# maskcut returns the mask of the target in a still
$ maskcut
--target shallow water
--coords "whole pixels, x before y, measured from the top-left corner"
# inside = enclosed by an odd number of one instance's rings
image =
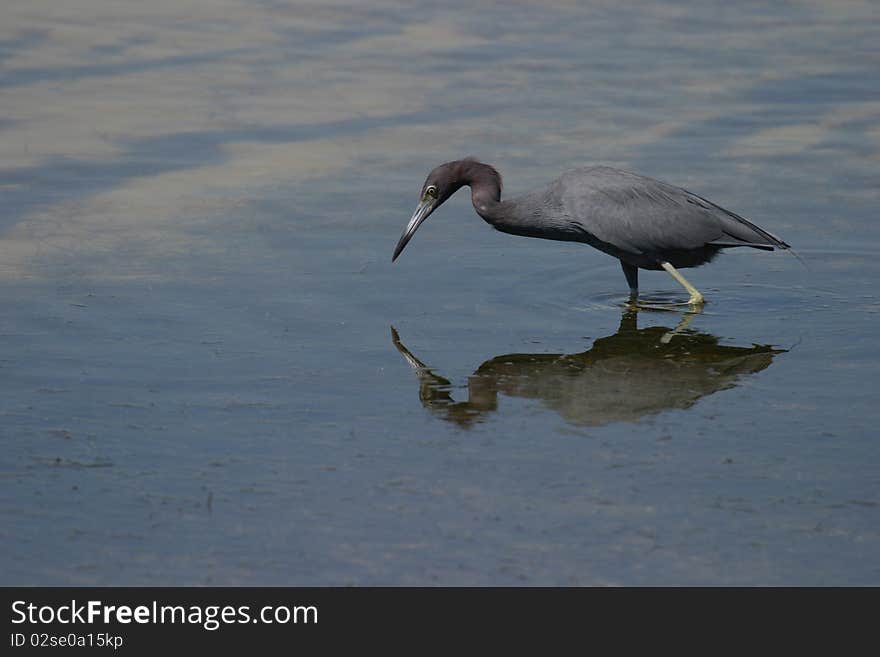
[[[242,0],[129,4],[97,0],[29,2],[0,7],[0,195],[0,284],[5,310],[0,319],[2,584],[357,584],[880,584],[877,293],[880,29],[872,2],[807,2],[773,8],[761,3],[606,3],[473,8],[472,3],[270,3]],[[687,275],[710,300],[701,314],[688,313],[683,290],[663,272],[642,272],[645,300],[637,312],[627,308],[625,280],[616,261],[585,246],[518,238],[494,232],[475,216],[463,192],[432,216],[393,266],[389,258],[428,171],[438,163],[472,153],[500,167],[512,195],[546,181],[568,168],[599,162],[636,170],[686,187],[744,215],[792,243],[804,263],[784,253],[732,252]]]

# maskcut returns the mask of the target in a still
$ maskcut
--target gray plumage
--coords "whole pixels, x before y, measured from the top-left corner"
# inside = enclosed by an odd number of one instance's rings
[[[605,166],[588,167],[570,171],[543,187],[509,200],[501,201],[501,175],[492,167],[472,159],[464,159],[440,165],[429,174],[422,188],[421,202],[400,239],[392,259],[396,259],[423,221],[463,185],[470,185],[475,210],[486,221],[500,231],[521,236],[586,243],[620,260],[634,297],[638,286],[637,268],[657,270],[664,268],[691,292],[691,303],[702,303],[702,296],[674,269],[699,266],[710,261],[724,248],[747,247],[768,250],[791,248],[784,241],[742,217],[684,189],[641,175]]]

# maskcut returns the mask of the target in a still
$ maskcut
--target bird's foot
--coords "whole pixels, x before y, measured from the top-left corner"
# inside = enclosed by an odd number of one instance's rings
[[[679,312],[682,310],[689,313],[699,314],[702,310],[705,301],[702,295],[692,296],[686,301],[682,300],[675,300],[675,294],[658,294],[641,297],[631,295],[623,305],[627,310],[634,311],[644,310],[648,311],[673,312]]]

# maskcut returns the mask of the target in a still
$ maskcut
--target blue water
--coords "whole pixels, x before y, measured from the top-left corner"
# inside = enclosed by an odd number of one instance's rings
[[[880,443],[877,439],[879,186],[880,28],[869,4],[634,3],[492,7],[385,2],[354,8],[317,3],[269,4],[258,2],[132,5],[80,0],[36,10],[25,4],[0,7],[0,191],[4,209],[0,223],[0,440],[1,582],[6,585],[244,584],[329,585],[880,585]],[[701,314],[688,313],[683,290],[663,272],[643,272],[644,308],[631,314],[618,262],[583,245],[525,239],[494,232],[475,215],[464,192],[433,214],[393,266],[389,258],[430,168],[469,154],[497,165],[511,195],[546,182],[566,169],[596,162],[620,166],[678,184],[753,219],[795,246],[802,262],[785,253],[732,252],[687,275],[710,300]]]

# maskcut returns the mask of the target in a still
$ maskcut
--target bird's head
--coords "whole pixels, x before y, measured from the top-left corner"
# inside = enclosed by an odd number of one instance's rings
[[[423,184],[419,203],[398,242],[393,254],[392,262],[396,259],[411,239],[418,228],[434,211],[464,185],[471,185],[474,204],[482,217],[488,203],[500,201],[502,186],[501,176],[495,168],[490,165],[482,163],[473,158],[464,159],[445,163],[432,170]]]
[[[392,262],[399,256],[418,228],[432,213],[466,183],[465,172],[462,166],[463,160],[442,164],[430,172],[422,186],[419,203],[401,236],[393,253]]]

